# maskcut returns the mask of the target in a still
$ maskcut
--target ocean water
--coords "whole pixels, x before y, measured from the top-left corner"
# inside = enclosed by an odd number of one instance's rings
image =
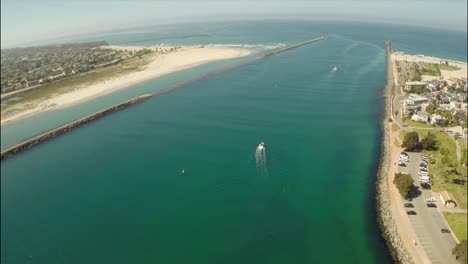
[[[313,22],[263,22],[255,23],[180,25],[162,29],[147,28],[87,37],[88,40],[103,38],[116,45],[150,45],[163,43],[179,45],[212,44],[248,45],[260,52],[281,44],[290,44],[326,34],[329,39],[270,57],[196,82],[111,115],[23,153],[1,163],[1,263],[392,263],[378,227],[375,206],[375,178],[380,148],[382,105],[381,91],[385,83],[385,40],[391,39],[396,50],[466,61],[466,35],[462,33],[379,25]],[[34,123],[27,121],[2,128],[2,141],[16,142],[12,135],[22,133],[21,137],[28,138],[31,129],[36,133],[78,117],[90,109],[98,109],[125,99],[234,62],[229,61],[204,66],[148,82],[64,111],[50,112],[36,117]],[[266,146],[266,166],[262,174],[256,166],[255,149],[262,140]],[[450,50],[440,43],[450,43]],[[336,64],[338,71],[330,71]]]

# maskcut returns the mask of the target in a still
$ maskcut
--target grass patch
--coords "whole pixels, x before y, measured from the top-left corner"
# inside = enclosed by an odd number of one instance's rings
[[[439,64],[429,63],[423,63],[423,66],[421,70],[420,71],[422,75],[440,76],[441,76],[440,67],[439,69]]]
[[[405,135],[408,133],[406,130],[401,130],[399,134],[399,137],[401,141],[402,143],[404,140]]]
[[[399,130],[400,128],[396,123],[392,123],[391,127],[391,131],[394,132]]]
[[[467,214],[463,213],[449,213],[443,212],[444,216],[450,227],[456,236],[459,240],[467,240]]]
[[[395,138],[393,142],[394,146],[396,147],[400,147],[400,145],[396,138]]]
[[[457,66],[451,65],[440,64],[439,67],[440,70],[446,70],[451,71],[460,70],[461,68]]]
[[[405,125],[406,124],[411,127],[424,128],[430,128],[434,127],[433,125],[429,125],[429,124],[418,122],[417,122],[409,119],[405,121]]]

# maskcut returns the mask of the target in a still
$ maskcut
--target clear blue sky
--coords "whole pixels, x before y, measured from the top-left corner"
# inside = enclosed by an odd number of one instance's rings
[[[211,20],[270,19],[274,18],[285,19],[292,18],[307,19],[313,17],[317,19],[350,20],[418,25],[467,31],[467,0],[151,0],[18,0],[1,0],[1,40],[2,48],[10,47],[34,41],[38,41],[62,36],[132,27],[162,23]]]

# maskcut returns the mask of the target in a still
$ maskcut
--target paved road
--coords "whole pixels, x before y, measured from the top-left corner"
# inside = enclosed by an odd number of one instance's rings
[[[421,188],[422,194],[412,200],[414,208],[407,209],[416,211],[418,215],[410,215],[408,216],[416,234],[418,246],[422,246],[432,263],[438,263],[442,264],[457,263],[451,252],[456,243],[456,242],[452,234],[441,233],[441,228],[450,228],[446,223],[443,216],[438,208],[430,208],[426,206],[425,198],[433,197],[432,190],[425,190]],[[410,173],[419,187],[418,177],[420,158],[420,153],[409,153],[409,160],[408,167],[399,167],[399,171]]]

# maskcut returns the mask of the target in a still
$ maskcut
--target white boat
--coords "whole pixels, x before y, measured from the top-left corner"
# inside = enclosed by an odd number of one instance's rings
[[[338,68],[336,67],[338,66],[334,66],[332,69],[333,72],[336,72]]]
[[[262,142],[258,145],[258,149],[263,149],[264,147],[264,142]]]

